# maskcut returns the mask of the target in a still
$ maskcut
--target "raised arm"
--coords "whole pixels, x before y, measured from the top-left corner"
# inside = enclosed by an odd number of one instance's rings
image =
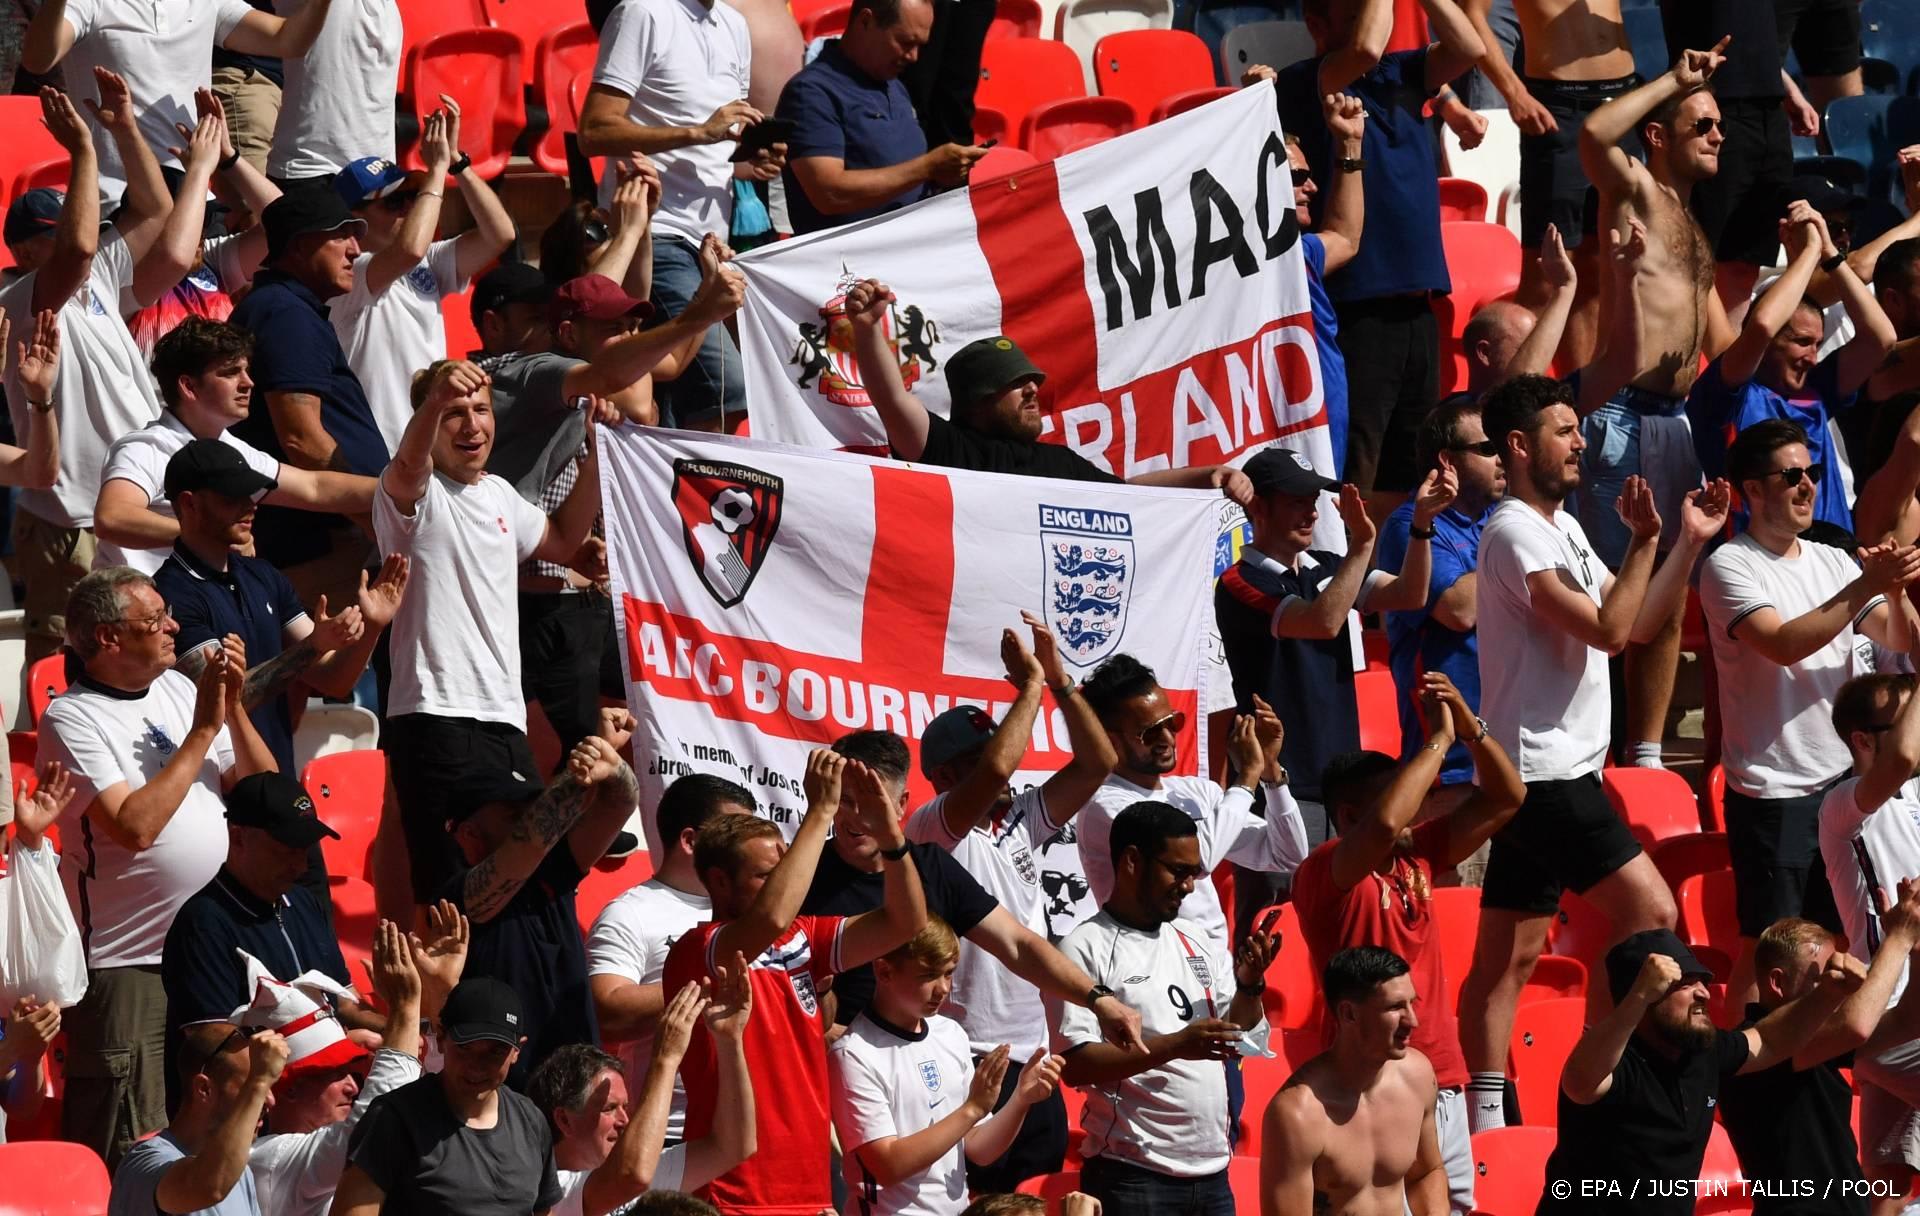
[[[1420,695],[1424,704],[1453,720],[1456,736],[1466,747],[1475,767],[1474,791],[1451,812],[1447,850],[1439,864],[1454,867],[1467,859],[1511,820],[1528,792],[1511,758],[1491,735],[1451,681],[1441,672],[1424,673]]]
[[[1339,491],[1338,510],[1348,533],[1348,549],[1327,586],[1310,602],[1297,597],[1284,601],[1277,610],[1271,627],[1274,636],[1326,640],[1337,637],[1358,597],[1371,561],[1378,530],[1367,512],[1364,499],[1355,486],[1346,483]],[[1425,549],[1425,545],[1410,546],[1409,563],[1413,562],[1411,547]],[[1420,582],[1427,581],[1424,565]]]
[[[623,706],[603,708],[600,712],[599,732],[580,741],[568,759],[569,768],[583,784],[595,788],[595,795],[579,823],[568,832],[568,844],[576,863],[583,873],[600,861],[639,803],[638,779],[620,754],[637,726],[636,718]]]
[[[1580,372],[1576,408],[1582,419],[1608,401],[1642,370],[1645,339],[1645,311],[1638,271],[1644,265],[1649,249],[1646,225],[1635,215],[1622,211],[1623,230],[1605,232],[1613,301],[1620,312],[1605,346]]]
[[[1577,293],[1577,273],[1556,225],[1549,223],[1542,238],[1539,259],[1542,281],[1550,295],[1537,314],[1535,326],[1518,347],[1502,378],[1509,378],[1525,374],[1548,375],[1562,337]]]
[[[703,278],[681,314],[663,323],[611,340],[588,362],[569,370],[565,389],[570,396],[597,395],[613,399],[617,405],[622,394],[672,356],[690,345],[697,347],[711,325],[724,323],[744,303],[745,281],[739,271],[725,263],[718,239],[710,236],[703,241],[699,254]]]
[[[157,1212],[193,1212],[220,1206],[239,1183],[249,1164],[249,1155],[259,1121],[263,1117],[273,1085],[282,1072],[290,1053],[286,1042],[279,1034],[264,1030],[252,1034],[248,1040],[249,1071],[236,1099],[194,1152],[172,1165],[159,1181],[153,1195]]]
[[[442,366],[436,374],[424,400],[409,420],[400,442],[380,477],[380,485],[402,514],[411,516],[428,487],[433,469],[432,447],[445,413],[455,400],[477,392],[489,382],[487,375],[476,366],[465,361],[452,361]]]
[[[1016,691],[1015,701],[981,751],[981,755],[967,776],[946,794],[939,813],[949,840],[961,841],[991,813],[1026,754],[1047,680],[1041,664],[1010,628],[1002,630],[1000,651],[1008,679]]]
[[[1620,568],[1597,606],[1564,567],[1535,571],[1525,577],[1532,606],[1547,624],[1610,656],[1624,651],[1645,598],[1662,524],[1649,486],[1638,476],[1627,478],[1617,507],[1633,536]]]
[[[917,461],[924,451],[931,425],[926,407],[906,389],[886,337],[885,323],[895,298],[888,286],[876,280],[864,280],[848,291],[844,309],[853,328],[854,350],[863,385],[883,422],[890,447],[900,460]]]
[[[1378,66],[1386,50],[1393,28],[1393,8],[1391,0],[1360,0],[1352,7],[1353,15],[1347,39],[1342,43],[1328,47],[1319,69],[1319,95],[1344,92],[1352,83]]]
[[[1473,67],[1487,52],[1477,28],[1454,0],[1421,0],[1429,29],[1436,40],[1429,48],[1426,63],[1425,82],[1428,91],[1437,91]]]
[[[1008,1151],[1021,1128],[1027,1113],[1035,1104],[1045,1101],[1058,1086],[1063,1060],[1043,1047],[1036,1050],[1020,1070],[1014,1091],[1002,1107],[980,1121],[963,1139],[965,1156],[972,1164],[987,1165],[997,1160]]]
[[[1343,161],[1362,159],[1366,111],[1358,98],[1342,93],[1329,93],[1322,97],[1323,117],[1333,144],[1327,167],[1328,184],[1321,225],[1317,233],[1324,249],[1324,272],[1330,275],[1348,263],[1356,255],[1362,239],[1365,219],[1365,190],[1360,175],[1342,168]]]
[[[437,230],[443,201],[445,179],[455,154],[449,125],[454,121],[445,109],[437,109],[426,117],[419,143],[419,155],[425,166],[427,183],[417,194],[393,240],[384,248],[370,255],[364,272],[368,292],[377,299],[426,258]]]
[[[842,782],[848,761],[827,749],[814,749],[809,755],[803,784],[807,802],[807,811],[791,843],[745,913],[717,929],[710,949],[714,958],[730,958],[737,954],[754,960],[792,926],[810,887],[840,799]]]
[[[1723,479],[1717,479],[1703,489],[1692,491],[1682,500],[1680,532],[1672,549],[1651,578],[1631,633],[1632,642],[1645,644],[1655,637],[1678,609],[1687,592],[1693,567],[1709,542],[1725,528],[1731,506],[1731,488]]]
[[[1858,617],[1875,596],[1896,594],[1901,587],[1920,576],[1920,548],[1885,542],[1858,551],[1863,566],[1860,575],[1819,605],[1790,620],[1782,620],[1777,609],[1769,605],[1748,612],[1732,628],[1732,635],[1767,661],[1788,668],[1822,648]]]
[[[1610,1092],[1614,1072],[1633,1033],[1649,1010],[1685,981],[1678,963],[1664,954],[1648,955],[1628,994],[1606,1016],[1588,1026],[1567,1059],[1561,1075],[1560,1092],[1575,1104],[1590,1105]]]
[[[27,407],[27,446],[0,445],[0,484],[34,488],[50,488],[59,475],[59,427],[57,403],[60,337],[57,311],[47,309],[36,314],[33,332],[12,346],[15,370]],[[11,327],[0,316],[0,357],[7,353]]]
[[[1342,891],[1350,890],[1392,856],[1402,833],[1412,824],[1435,781],[1456,736],[1454,715],[1441,707],[1440,712],[1428,714],[1430,725],[1426,742],[1398,772],[1377,803],[1367,808],[1354,826],[1340,833],[1330,858],[1333,883]],[[1426,680],[1447,680],[1443,674],[1428,673]],[[1429,709],[1433,708],[1432,698],[1426,698]]]
[[[1743,1033],[1748,1041],[1749,1057],[1737,1073],[1743,1075],[1761,1071],[1794,1057],[1830,1019],[1843,1002],[1861,987],[1865,973],[1841,963],[1842,955],[1835,955],[1817,979],[1811,990],[1774,1010]]]
[[[1834,1014],[1793,1055],[1794,1068],[1803,1070],[1869,1044],[1888,1011],[1895,987],[1905,972],[1910,954],[1920,940],[1920,884],[1909,878],[1899,881],[1897,901],[1888,901],[1885,891],[1875,891],[1880,907],[1881,946],[1873,953],[1871,966],[1862,964],[1849,953],[1836,951],[1827,966],[1850,973],[1854,987]]]
[[[225,136],[213,117],[202,115],[194,128],[177,123],[184,147],[172,149],[186,167],[177,198],[151,247],[135,266],[133,284],[134,299],[142,307],[150,306],[178,284],[192,268],[202,251],[206,194],[220,158]]]
[[[1882,735],[1880,746],[1867,772],[1861,775],[1852,793],[1858,809],[1864,816],[1875,813],[1920,771],[1920,695],[1910,695],[1897,713],[1891,730]]]
[[[562,565],[569,564],[588,536],[601,509],[597,423],[618,425],[623,419],[611,403],[594,397],[590,403],[585,436],[585,455],[576,459],[576,479],[563,502],[548,515],[545,529],[532,554],[535,559]]]
[[[90,129],[69,96],[50,87],[41,89],[42,120],[53,137],[70,156],[69,180],[49,256],[34,276],[32,308],[36,312],[61,309],[87,280],[99,241],[100,213],[97,154]],[[51,10],[64,12],[64,0],[54,0],[41,8],[36,24]]]
[[[1729,35],[1707,51],[1683,50],[1672,69],[1637,89],[1592,111],[1583,122],[1579,137],[1580,158],[1591,182],[1606,196],[1616,197],[1636,191],[1647,170],[1620,146],[1623,139],[1639,130],[1646,118],[1668,100],[1704,85],[1727,57],[1724,53],[1731,40]]]
[[[562,773],[515,821],[509,837],[465,874],[462,901],[466,915],[475,925],[487,923],[497,916],[537,869],[554,846],[561,840],[600,795],[599,788],[586,786],[570,770]]]
[[[729,1118],[717,1120],[709,1136],[687,1144],[681,1189],[694,1192],[757,1152],[757,1125],[753,1084],[744,1049],[743,1036],[752,1014],[752,991],[747,957],[736,953],[731,965],[719,965],[711,988],[712,998],[702,1014],[714,1041],[717,1066],[716,1109],[733,1112]]]
[[[127,179],[125,201],[112,223],[124,239],[136,265],[143,259],[159,236],[172,206],[172,199],[154,153],[139,126],[135,100],[126,79],[104,67],[93,68],[99,100],[85,99],[84,103],[115,144]]]
[[[1116,765],[1118,756],[1096,713],[1079,693],[1077,685],[1060,658],[1056,639],[1041,618],[1023,609],[1021,618],[1033,633],[1035,656],[1039,661],[1044,679],[1065,722],[1071,755],[1066,764],[1041,785],[1049,822],[1057,827],[1064,825],[1087,804]]]
[[[473,228],[455,238],[454,248],[457,278],[463,282],[470,280],[502,255],[515,241],[517,232],[513,219],[496,193],[471,165],[456,177],[463,201],[474,224]],[[440,100],[449,117],[449,143],[458,149],[461,116],[457,101],[442,93]],[[439,186],[440,182],[429,177],[430,185]]]
[[[911,1134],[880,1137],[852,1148],[866,1172],[881,1186],[888,1187],[924,1172],[962,1142],[994,1108],[1008,1064],[1009,1048],[1004,1043],[982,1057],[976,1065],[966,1101],[929,1126]]]
[[[1837,387],[1840,394],[1850,396],[1859,390],[1882,363],[1899,336],[1867,283],[1857,276],[1849,262],[1843,261],[1829,276],[1856,327],[1856,334],[1839,352]],[[1823,261],[1837,255],[1823,217],[1817,213],[1823,238]]]
[[[283,18],[257,9],[244,17],[222,44],[225,49],[241,54],[284,59],[300,59],[306,56],[327,18],[331,0],[309,0],[291,16]]]
[[[1721,357],[1721,377],[1731,387],[1751,380],[1778,331],[1787,324],[1802,300],[1822,256],[1822,238],[1826,233],[1817,213],[1804,200],[1796,200],[1789,205],[1787,217],[1780,222],[1781,237],[1789,252],[1788,268],[1752,303],[1737,337]]]
[[[609,171],[618,174],[618,183],[608,208],[608,238],[586,256],[585,272],[599,274],[618,282],[628,294],[639,299],[651,299],[652,234],[651,219],[661,200],[659,173],[652,161],[637,153],[629,153],[609,161]]]
[[[895,807],[878,775],[857,760],[846,765],[846,783],[854,798],[857,830],[872,836],[878,845],[883,863],[883,907],[852,917],[842,927],[839,959],[844,968],[853,968],[872,961],[912,938],[927,921],[927,909],[917,863],[910,852],[905,852],[907,842]]]
[[[223,793],[230,791],[239,780],[258,773],[278,771],[278,762],[260,734],[243,702],[247,674],[244,641],[236,634],[227,634],[221,645],[226,657],[220,668],[226,684],[226,727],[231,741],[234,763],[221,775]]]
[[[1453,502],[1458,492],[1458,475],[1448,466],[1429,471],[1415,492],[1410,539],[1402,569],[1368,587],[1362,607],[1368,613],[1420,609],[1426,604],[1431,576],[1431,536],[1433,520]]]

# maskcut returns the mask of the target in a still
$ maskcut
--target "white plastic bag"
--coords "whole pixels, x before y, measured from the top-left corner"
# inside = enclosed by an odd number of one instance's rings
[[[64,1008],[79,1003],[88,988],[83,944],[58,873],[59,857],[50,842],[43,841],[37,850],[24,848],[16,838],[9,846],[7,875],[0,882],[0,1016],[7,1015],[18,997],[30,994]]]

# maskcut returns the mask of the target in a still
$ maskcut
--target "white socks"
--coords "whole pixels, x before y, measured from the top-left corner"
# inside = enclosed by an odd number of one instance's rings
[[[1507,1126],[1505,1103],[1506,1076],[1501,1072],[1475,1072],[1470,1074],[1465,1095],[1468,1110],[1470,1134]]]
[[[1662,758],[1662,746],[1659,741],[1641,741],[1631,745],[1629,763],[1631,767],[1658,769],[1664,769]]]

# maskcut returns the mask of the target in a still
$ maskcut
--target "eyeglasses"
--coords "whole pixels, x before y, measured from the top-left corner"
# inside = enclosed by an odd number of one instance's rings
[[[1170,863],[1159,857],[1153,857],[1153,864],[1163,869],[1175,880],[1197,883],[1208,875],[1205,867],[1177,865]]]
[[[1312,182],[1312,172],[1310,168],[1292,168],[1291,172],[1293,185],[1297,188],[1306,186]]]
[[[1499,447],[1495,440],[1488,438],[1477,442],[1456,444],[1450,445],[1448,450],[1458,452],[1467,452],[1490,458],[1497,457],[1499,453]]]
[[[1187,715],[1182,710],[1174,712],[1144,727],[1136,733],[1137,740],[1144,745],[1150,737],[1164,730],[1171,737],[1177,737],[1187,726]]]
[[[1692,131],[1694,135],[1703,137],[1716,129],[1725,130],[1720,118],[1703,116],[1695,121],[1692,126]]]
[[[1779,477],[1785,486],[1790,488],[1799,486],[1803,478],[1810,480],[1813,485],[1820,484],[1823,473],[1823,465],[1793,466],[1767,472],[1763,477]]]
[[[154,634],[162,631],[166,621],[173,619],[170,610],[164,609],[152,616],[137,618],[127,618],[115,623],[129,627],[130,632],[137,634]]]
[[[203,1076],[216,1059],[246,1042],[249,1036],[244,1029],[235,1028],[204,1056],[195,1071],[194,1076]]]

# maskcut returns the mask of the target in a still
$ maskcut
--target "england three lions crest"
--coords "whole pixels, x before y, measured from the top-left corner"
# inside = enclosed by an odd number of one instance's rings
[[[784,494],[782,478],[734,463],[683,458],[674,460],[673,498],[682,522],[686,551],[700,580],[721,607],[731,607],[743,599],[763,563],[777,531]]]
[[[1092,667],[1117,649],[1124,634],[1135,556],[1131,518],[1126,513],[1041,504],[1039,510],[1044,573],[1043,593],[1046,622],[1069,661],[1079,667]]]

